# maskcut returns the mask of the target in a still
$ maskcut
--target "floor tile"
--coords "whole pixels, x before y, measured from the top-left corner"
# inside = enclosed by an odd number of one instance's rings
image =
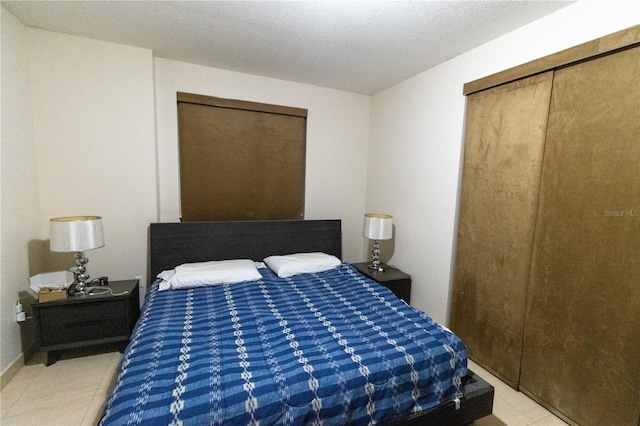
[[[475,426],[505,426],[507,425],[494,415],[490,415],[475,421],[473,424]]]
[[[95,424],[100,417],[107,394],[107,389],[117,368],[121,355],[113,345],[106,345],[96,347],[70,350],[65,352],[59,361],[47,367],[46,363],[47,357],[46,353],[36,353],[0,392],[1,425],[79,425],[86,420],[86,424]]]
[[[541,420],[553,414],[533,400],[523,395],[523,397],[513,404],[517,409],[528,417],[535,421]]]
[[[30,403],[27,401],[18,401],[9,411],[2,420],[2,424],[7,426],[14,425],[79,425],[84,417],[86,410],[86,395],[82,393],[78,393],[74,395],[69,395],[53,396]]]
[[[538,425],[538,426],[547,425],[551,426],[560,425],[567,425],[563,421],[554,415],[535,401],[505,383],[474,362],[469,360],[469,368],[489,383],[493,385],[495,390],[494,398],[493,413],[494,418],[490,418],[486,424],[493,424],[501,421],[503,425],[513,426]]]
[[[503,422],[507,425],[530,425],[536,423],[533,420],[525,415],[516,408],[507,402],[503,399],[499,399],[494,405],[493,415]]]
[[[565,426],[569,425],[556,416],[552,414],[540,420],[539,420],[534,424],[537,426]]]
[[[81,424],[84,425],[91,426],[96,425],[99,421],[101,417],[103,412],[104,406],[109,395],[108,389],[97,391],[93,398],[88,406],[87,410]]]

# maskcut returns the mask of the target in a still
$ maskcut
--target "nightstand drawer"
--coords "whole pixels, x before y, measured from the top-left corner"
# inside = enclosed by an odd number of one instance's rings
[[[47,326],[42,326],[41,345],[41,349],[61,345],[65,345],[73,343],[114,338],[119,337],[126,339],[128,335],[126,318],[116,318],[114,319],[99,319],[70,322],[53,327]]]
[[[41,310],[41,314],[42,322],[47,323],[51,322],[56,323],[80,322],[100,318],[104,319],[115,318],[125,315],[126,309],[125,302],[118,300],[113,301],[100,301],[91,303],[79,304],[70,304],[57,306]]]
[[[41,310],[40,314],[41,346],[46,347],[102,339],[114,338],[120,336],[124,338],[130,333],[127,326],[126,305],[122,300],[115,300],[81,304],[72,304],[53,307]]]

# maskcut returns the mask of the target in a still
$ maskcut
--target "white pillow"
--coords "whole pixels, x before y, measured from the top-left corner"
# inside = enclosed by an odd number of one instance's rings
[[[317,252],[311,253],[302,253],[280,256],[271,256],[264,259],[264,261],[270,269],[274,271],[280,278],[285,278],[304,273],[314,273],[321,272],[336,268],[342,262],[336,257],[325,253]]]
[[[171,288],[170,282],[171,278],[175,275],[175,269],[171,269],[173,270],[167,270],[163,271],[157,275],[157,279],[158,278],[162,280],[159,284],[159,286],[158,291],[162,291],[167,290]]]
[[[262,275],[258,271],[254,262],[248,259],[238,259],[234,260],[214,261],[184,264],[180,265],[175,268],[175,273],[171,276],[170,271],[165,271],[158,276],[164,279],[168,278],[168,288],[175,289],[189,288],[223,284],[230,284],[261,279]],[[167,286],[161,282],[159,290],[166,289]]]

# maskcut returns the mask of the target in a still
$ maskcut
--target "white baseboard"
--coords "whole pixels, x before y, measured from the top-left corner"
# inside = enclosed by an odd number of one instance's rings
[[[1,373],[0,378],[0,390],[6,386],[10,381],[20,370],[24,365],[24,353],[20,353],[20,355]]]

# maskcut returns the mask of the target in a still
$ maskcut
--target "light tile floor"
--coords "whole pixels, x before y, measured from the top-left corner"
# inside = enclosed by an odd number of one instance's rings
[[[565,422],[528,397],[524,394],[515,390],[469,359],[468,365],[471,370],[495,387],[493,410],[493,415],[480,420],[474,423],[474,425],[481,426],[497,426],[501,425],[516,426],[545,426],[568,425]]]
[[[16,425],[27,425],[31,426],[42,425],[95,425],[99,420],[120,360],[122,356],[115,346],[107,345],[66,351],[58,362],[48,367],[45,366],[46,357],[45,353],[36,353],[0,392],[0,422],[3,426]]]
[[[112,346],[96,347],[66,351],[61,360],[49,367],[45,367],[45,354],[37,352],[0,392],[0,423],[5,426],[16,425],[66,425],[94,425],[99,421],[103,407],[116,374],[117,367],[122,355]],[[567,425],[563,421],[523,394],[514,390],[473,362],[469,361],[470,368],[495,387],[493,415],[480,420],[474,424],[480,426],[542,426]]]

